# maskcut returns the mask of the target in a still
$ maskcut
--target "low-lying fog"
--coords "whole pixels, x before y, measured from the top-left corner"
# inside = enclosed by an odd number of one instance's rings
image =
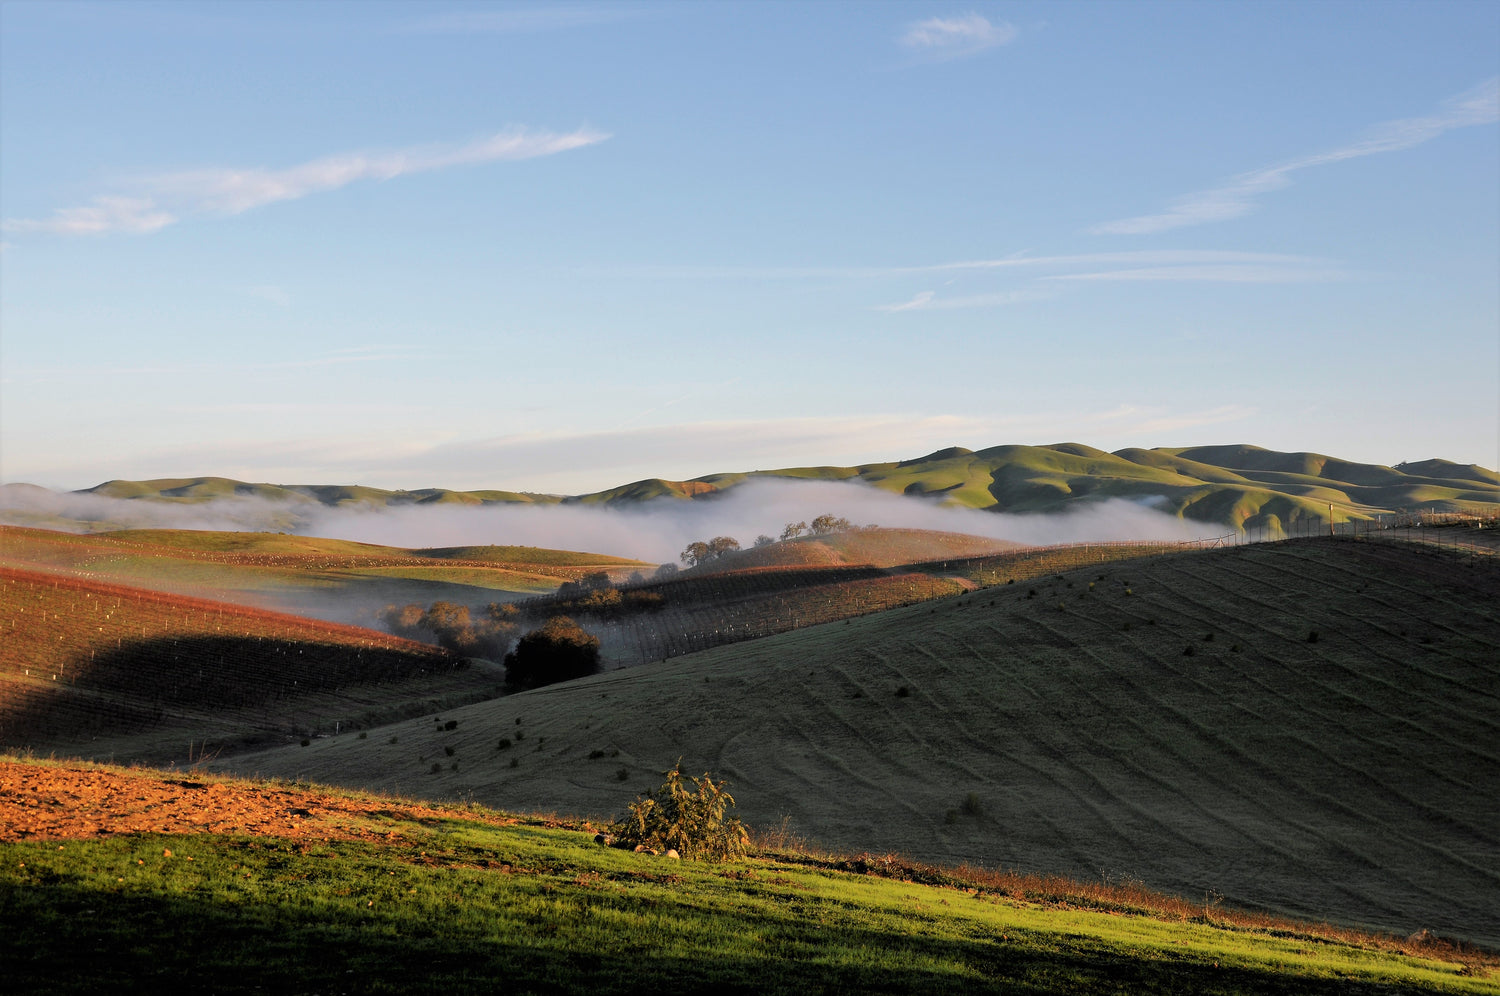
[[[614,508],[584,505],[423,505],[329,508],[312,502],[292,504],[241,497],[194,504],[142,499],[118,499],[17,485],[0,487],[0,522],[58,527],[58,519],[120,527],[276,531],[410,548],[474,545],[519,545],[593,552],[659,563],[674,562],[689,542],[727,534],[749,548],[760,534],[778,537],[786,523],[807,522],[824,513],[844,517],[856,524],[949,531],[1038,545],[1093,541],[1196,538],[1224,531],[1219,526],[1182,520],[1155,508],[1152,500],[1109,499],[1079,502],[1064,511],[1044,514],[1010,514],[941,506],[930,499],[896,495],[860,483],[753,480],[720,494],[691,501],[665,499]]]

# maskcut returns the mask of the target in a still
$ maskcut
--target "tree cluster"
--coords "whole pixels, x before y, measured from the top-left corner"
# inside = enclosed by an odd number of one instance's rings
[[[519,614],[515,606],[508,603],[489,603],[476,617],[469,607],[438,600],[425,610],[419,604],[389,605],[382,614],[382,619],[388,629],[396,635],[426,642],[434,642],[444,648],[461,654],[498,660],[503,657],[519,629]]]
[[[805,521],[786,524],[779,539],[786,541],[798,538],[805,535],[817,537],[848,532],[856,528],[849,519],[826,513],[813,519],[810,525]]]
[[[699,566],[710,562],[741,549],[739,542],[731,536],[719,536],[706,541],[696,541],[688,545],[681,553],[680,559],[690,567]]]
[[[554,616],[541,627],[522,636],[513,651],[504,657],[507,683],[519,689],[533,688],[598,673],[600,666],[600,641],[567,616]]]

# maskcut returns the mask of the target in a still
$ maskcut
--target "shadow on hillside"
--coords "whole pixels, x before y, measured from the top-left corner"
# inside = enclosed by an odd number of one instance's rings
[[[378,991],[456,994],[507,991],[549,993],[719,992],[975,993],[1132,992],[1348,994],[1352,982],[1215,966],[1212,962],[1124,957],[1081,937],[1017,935],[1014,943],[985,935],[956,941],[877,930],[829,928],[794,912],[737,918],[734,927],[766,938],[767,957],[752,959],[668,953],[644,940],[606,936],[631,952],[605,955],[550,942],[559,926],[537,921],[524,936],[506,938],[369,909],[359,900],[306,913],[288,904],[241,902],[231,905],[193,899],[97,891],[47,872],[41,885],[0,884],[0,913],[10,927],[0,939],[9,984],[17,991],[50,993],[159,992],[167,979],[180,991],[225,993]],[[901,969],[824,962],[850,951],[910,952],[910,967]],[[687,930],[681,947],[690,950],[694,939]]]
[[[72,743],[107,734],[146,730],[164,722],[174,711],[227,713],[364,687],[450,676],[470,668],[466,660],[440,651],[418,652],[254,637],[184,636],[137,640],[93,656],[78,655],[49,682],[8,682],[0,686],[0,744],[17,747]]]

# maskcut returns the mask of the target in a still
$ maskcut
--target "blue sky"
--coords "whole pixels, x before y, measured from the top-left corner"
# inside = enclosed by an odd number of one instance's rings
[[[74,488],[113,478],[220,475],[261,481],[584,492],[651,476],[907,458],[944,446],[1076,441],[1107,448],[1241,442],[1384,463],[1438,457],[1495,467],[1500,457],[1500,8],[1492,3],[535,4],[2,3],[0,13],[0,479]]]

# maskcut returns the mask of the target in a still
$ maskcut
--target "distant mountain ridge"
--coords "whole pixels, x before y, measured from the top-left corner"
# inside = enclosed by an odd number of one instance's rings
[[[1017,513],[1048,512],[1112,497],[1149,502],[1174,516],[1239,529],[1275,529],[1310,518],[1342,520],[1398,511],[1493,512],[1500,503],[1500,474],[1481,467],[1434,459],[1394,466],[1365,464],[1309,452],[1285,453],[1245,444],[1104,451],[1073,442],[1041,446],[1002,445],[976,451],[954,446],[910,460],[852,466],[826,466],[711,474],[684,482],[651,478],[590,494],[568,496],[495,490],[461,491],[439,488],[395,491],[362,486],[256,484],[214,477],[136,481],[113,480],[77,493],[124,499],[201,505],[238,497],[285,502],[288,508],[426,505],[570,504],[625,506],[646,502],[711,500],[748,482],[760,480],[850,481],[951,506]],[[7,496],[33,495],[30,485],[6,485]]]

